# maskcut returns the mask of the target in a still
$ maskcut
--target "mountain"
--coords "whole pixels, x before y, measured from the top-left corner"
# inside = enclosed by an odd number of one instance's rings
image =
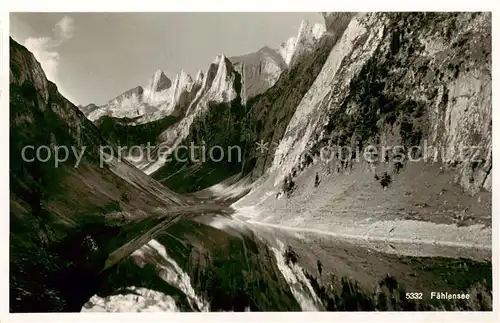
[[[92,112],[98,109],[99,107],[97,105],[93,104],[89,104],[85,106],[79,105],[78,108],[85,114],[83,115],[88,115]]]
[[[224,55],[218,56],[205,75],[200,71],[193,86],[183,93],[190,95],[186,99],[184,108],[175,107],[175,111],[183,111],[160,118],[151,118],[155,113],[147,113],[139,117],[130,117],[115,121],[116,116],[95,121],[98,126],[105,129],[102,132],[105,137],[115,142],[145,144],[149,142],[158,145],[153,152],[153,161],[138,161],[132,158],[128,160],[147,173],[160,180],[165,180],[165,174],[181,166],[177,163],[160,170],[165,165],[165,161],[159,157],[159,152],[168,156],[183,144],[202,145],[201,136],[208,133],[207,126],[208,120],[216,121],[215,115],[228,119],[227,121],[210,130],[215,138],[221,137],[216,133],[225,132],[224,141],[228,144],[227,138],[232,138],[248,149],[249,139],[240,140],[242,129],[253,127],[249,122],[253,115],[248,116],[246,106],[251,106],[259,96],[275,85],[284,72],[288,73],[289,68],[279,51],[266,46],[254,53],[226,58]],[[324,33],[324,26],[303,21],[301,25],[290,57],[299,60],[327,41],[320,43],[320,39]],[[229,176],[242,169],[245,161],[241,160],[227,169],[231,171],[217,171],[218,176],[206,182],[199,180],[196,189],[200,189],[213,184],[223,176]],[[221,145],[220,138],[215,141],[209,141],[214,145]],[[313,81],[315,72],[312,72],[307,79]],[[182,179],[184,171],[176,172]],[[229,116],[220,112],[230,110]],[[196,177],[200,174],[186,171]],[[196,129],[204,129],[201,135]],[[157,120],[153,122],[145,122],[145,120]],[[170,182],[176,180],[168,176]],[[217,165],[218,170],[223,165]],[[161,126],[165,127],[161,133]],[[158,80],[159,76],[152,78]]]
[[[148,91],[148,95],[151,101],[154,101],[155,97],[158,93],[168,89],[171,87],[172,83],[164,73],[162,70],[157,70],[154,75],[147,87]]]
[[[357,38],[354,46],[351,39],[347,39],[360,19],[374,19],[382,25],[401,19],[386,15],[364,16],[353,20],[350,13],[324,14],[327,31],[322,26],[303,22],[294,43],[294,49],[290,55],[290,67],[284,69],[283,61],[275,50],[265,47],[255,53],[228,59],[224,67],[211,66],[202,86],[186,110],[186,116],[160,134],[154,141],[167,147],[167,155],[186,139],[194,126],[200,128],[194,122],[195,117],[205,128],[213,109],[207,109],[209,101],[214,107],[225,102],[231,102],[237,95],[243,99],[237,105],[243,105],[244,115],[232,114],[239,117],[237,124],[226,123],[218,129],[229,134],[225,137],[246,138],[245,140],[235,139],[235,143],[266,142],[270,145],[264,155],[245,146],[244,157],[240,166],[244,172],[251,172],[254,179],[264,174],[273,163],[273,169],[286,169],[276,181],[276,185],[287,176],[302,168],[324,147],[329,147],[325,136],[341,133],[338,143],[347,143],[345,136],[362,147],[371,142],[381,143],[391,137],[391,142],[406,145],[432,142],[434,146],[448,147],[448,154],[454,154],[450,150],[466,144],[470,134],[462,134],[454,128],[442,130],[437,122],[432,125],[433,132],[424,135],[426,120],[453,120],[458,117],[451,107],[440,118],[431,117],[430,102],[438,96],[449,97],[448,88],[454,87],[454,75],[461,70],[455,70],[448,80],[439,80],[450,83],[441,87],[425,81],[425,66],[418,70],[412,70],[415,65],[399,67],[392,71],[387,60],[383,68],[388,75],[401,75],[403,69],[411,70],[412,75],[421,76],[416,81],[433,92],[425,99],[423,91],[418,99],[402,96],[411,86],[398,79],[389,84],[402,84],[398,90],[389,89],[385,80],[383,94],[373,97],[382,107],[361,107],[374,114],[372,124],[340,131],[338,122],[332,118],[328,126],[321,123],[331,114],[327,99],[329,95],[319,91],[329,92],[332,76],[337,68],[343,70],[347,65],[340,59],[346,55],[362,70],[346,70],[349,76],[342,84],[352,83],[351,88],[355,89],[355,82],[361,82],[361,77],[355,77],[353,73],[364,73],[383,52],[379,47],[385,46],[386,56],[393,55],[397,65],[403,59],[429,62],[428,53],[415,50],[427,45],[426,34],[417,39],[402,32],[390,39],[385,26],[385,36],[377,44],[369,37],[371,48],[364,57],[350,58],[365,38],[372,35],[373,26],[364,22],[358,23],[365,32],[355,32]],[[476,154],[480,162],[456,164],[453,160],[446,163],[458,169],[461,185],[470,192],[476,192],[482,187],[491,188],[491,155],[487,146]],[[476,137],[488,140],[491,117],[486,110],[477,110],[466,108],[467,113],[473,113],[475,117],[461,116],[467,120],[483,120],[481,131]],[[462,21],[462,16],[442,18],[439,22],[449,30],[446,35],[439,35],[443,42],[453,39],[463,47],[467,44],[451,36],[453,26]],[[135,164],[161,181],[167,177],[165,172],[154,174],[165,163],[160,159],[152,162]],[[465,64],[458,57],[462,48],[456,45],[448,50],[457,58],[443,61],[451,69],[457,69]],[[395,113],[385,105],[392,106],[407,105],[412,109],[418,105],[418,115],[407,115],[405,111]],[[211,84],[213,78],[226,79],[233,71],[217,77],[217,74],[228,70],[235,71],[222,88]],[[402,41],[409,49],[405,56],[396,53],[396,47],[401,46]],[[353,100],[344,87],[339,89],[340,98]],[[312,116],[313,111],[318,111],[312,122],[300,115],[303,109],[305,115]],[[417,16],[412,21],[416,24],[431,18]],[[443,131],[450,133],[451,139],[439,139]],[[394,123],[383,131],[380,127],[388,120]],[[323,83],[318,83],[321,75],[329,75]],[[305,127],[292,130],[297,122]],[[437,69],[438,76],[449,71]],[[295,151],[287,146],[291,142],[296,146]],[[241,84],[234,84],[235,78],[241,78]],[[342,110],[334,110],[343,118]],[[198,134],[195,143],[202,143]],[[353,101],[353,107],[363,103]],[[472,73],[470,68],[461,74]],[[458,158],[457,152],[449,158]],[[316,102],[313,109],[310,102]],[[223,94],[232,89],[231,94]],[[395,138],[395,130],[400,132]]]
[[[252,106],[255,128],[254,143],[268,142],[267,148],[246,151],[249,164],[242,175],[252,176],[253,184],[245,186],[250,192],[235,203],[235,207],[242,210],[241,219],[275,227],[288,227],[341,234],[367,236],[376,239],[387,236],[398,239],[435,241],[441,239],[474,245],[480,240],[488,247],[491,237],[492,188],[491,21],[490,13],[399,13],[385,14],[367,13],[351,15],[332,14],[327,16],[328,35],[339,38],[332,47],[315,50],[311,57],[298,63],[285,85],[286,74]],[[310,74],[308,66],[319,66],[311,84],[306,81]],[[302,84],[305,88],[302,93],[297,93]]]
[[[266,46],[254,53],[238,56],[234,56],[229,58],[238,72],[242,75],[242,87],[243,91],[242,96],[245,101],[252,99],[263,93],[274,85],[278,80],[282,72],[292,67],[294,63],[300,61],[304,56],[312,51],[325,33],[325,25],[319,23],[313,24],[304,19],[301,24],[297,35],[288,39],[277,50]]]
[[[179,106],[185,106],[186,97],[191,97],[195,95],[200,86],[202,79],[197,79],[195,83],[189,75],[182,71],[175,78],[173,83],[161,70],[157,70],[154,74],[152,78],[146,86],[138,86],[125,92],[111,100],[106,104],[97,108],[92,104],[86,107],[92,106],[92,109],[86,108],[82,110],[91,121],[95,121],[104,116],[119,118],[125,118],[134,119],[134,123],[145,123],[155,121],[167,116],[175,116],[182,115],[184,111],[176,108]]]
[[[109,160],[100,153],[100,148],[109,146],[95,125],[91,122],[73,105],[59,93],[56,85],[46,79],[45,73],[34,57],[25,47],[10,39],[10,252],[10,307],[12,311],[79,311],[83,303],[96,292],[96,275],[103,268],[109,253],[124,243],[123,237],[119,237],[124,225],[140,221],[149,215],[163,213],[169,219],[168,208],[188,205],[188,200],[172,192],[126,162],[117,163],[116,157]],[[51,158],[36,159],[35,150],[43,146]],[[95,252],[83,243],[85,239],[100,246],[99,252]],[[116,239],[110,238],[102,239],[107,235],[116,235]],[[31,272],[28,278],[24,272]]]
[[[233,138],[231,133],[240,138],[240,127],[234,126],[235,122],[241,122],[245,110],[242,96],[242,85],[241,76],[228,58],[224,55],[218,55],[208,69],[206,74],[200,71],[189,91],[178,91],[177,104],[173,107],[176,112],[149,122],[142,122],[152,118],[147,114],[132,118],[119,118],[108,116],[102,116],[94,122],[99,128],[103,137],[115,145],[119,145],[129,147],[135,145],[143,146],[141,160],[124,152],[124,158],[148,174],[155,173],[154,178],[164,180],[163,173],[181,165],[173,163],[166,166],[168,155],[185,146],[195,145],[201,148],[203,144],[202,139],[213,144],[220,144],[223,137],[226,144],[232,143],[227,138]],[[200,186],[195,186],[203,188],[240,170],[242,161],[232,164],[227,172],[223,171],[217,176]],[[222,123],[215,123],[217,128],[209,131],[206,126],[207,120],[224,116],[226,120]],[[199,132],[203,128],[203,136],[209,132],[213,132],[216,141],[211,141],[207,138],[203,138]],[[143,157],[147,156],[148,142],[154,149],[150,152],[151,160]],[[189,78],[176,78],[173,88],[179,83],[187,84],[181,80]],[[226,132],[225,136],[218,136],[222,132]],[[199,173],[189,172],[194,176]],[[208,172],[208,167],[202,169]],[[181,179],[183,172],[179,172]],[[164,170],[159,169],[165,166]],[[168,180],[173,180],[170,176]]]
[[[490,107],[491,89],[490,76],[491,66],[488,15],[395,14],[391,15],[370,15],[358,17],[352,20],[312,86],[297,107],[277,150],[280,154],[275,156],[272,169],[279,169],[286,173],[305,168],[312,160],[304,157],[306,152],[311,151],[311,157],[316,156],[322,148],[333,143],[340,145],[358,145],[362,147],[371,144],[411,147],[425,144],[435,147],[437,151],[428,151],[425,157],[429,158],[439,151],[444,165],[457,172],[457,182],[473,195],[481,189],[491,190],[491,111]],[[470,148],[463,157],[459,151],[462,146],[479,146],[474,152]],[[471,33],[484,46],[479,47],[472,45]],[[436,30],[440,27],[444,28],[441,33]],[[464,125],[475,131],[465,130]],[[349,64],[341,63],[348,60],[353,63]]]
[[[252,178],[256,179],[265,174],[272,160],[275,150],[295,112],[297,107],[316,79],[330,55],[334,46],[339,40],[349,24],[352,17],[352,13],[338,13],[334,15],[336,33],[329,32],[324,35],[309,52],[303,51],[303,56],[297,63],[284,72],[276,84],[263,94],[255,97],[250,107],[249,120],[250,128],[255,129],[252,133],[254,143],[267,143],[265,151],[261,152],[256,149],[247,150],[247,171],[252,172]]]
[[[219,55],[209,68],[203,84],[197,95],[188,107],[186,114],[179,122],[171,126],[159,135],[157,141],[160,145],[152,152],[153,160],[135,164],[141,169],[161,181],[165,181],[164,175],[179,167],[183,168],[187,165],[173,161],[167,163],[166,157],[174,152],[178,151],[178,147],[187,147],[196,146],[199,150],[204,145],[219,145],[223,147],[235,139],[232,135],[237,128],[235,123],[239,122],[244,115],[245,108],[242,104],[241,91],[242,87],[241,76],[235,69],[230,61],[223,55]],[[208,120],[223,120],[223,122],[212,122]],[[223,163],[217,167],[227,167],[227,164]],[[188,156],[190,161],[196,156]],[[174,179],[169,175],[169,182]],[[195,176],[194,172],[185,170]],[[199,166],[195,163],[194,168]],[[229,175],[233,174],[230,170]]]
[[[491,13],[342,13],[324,13],[324,28],[303,23],[297,36],[277,50],[268,48],[232,59],[220,54],[208,68],[193,79],[182,73],[172,82],[159,70],[147,86],[134,88],[107,104],[103,115],[91,122],[57,91],[56,85],[47,81],[39,64],[25,48],[11,40],[10,93],[11,311],[315,311],[492,310],[492,140]],[[28,145],[46,145],[49,152],[62,153],[61,145],[87,150],[80,162],[76,155],[58,164],[26,161],[22,154]],[[470,300],[406,299],[407,291],[429,294],[437,290],[470,294]],[[102,147],[111,154],[136,144],[144,154],[148,142],[154,145],[150,158],[132,152],[109,160]]]
[[[161,70],[157,70],[147,85],[134,88],[127,91],[97,109],[93,103],[81,109],[90,120],[94,121],[104,116],[134,119],[134,124],[145,123],[157,120],[169,115],[180,116],[186,111],[176,109],[177,104],[188,104],[185,99],[181,102],[183,96],[193,99],[197,94],[203,82],[204,73],[199,71],[194,82],[191,76],[182,71],[175,78],[173,83]],[[298,61],[301,57],[312,50],[324,33],[326,27],[321,24],[312,24],[304,20],[301,24],[297,36],[291,38],[286,42],[289,46],[282,45],[278,50],[265,46],[256,52],[238,56],[229,57],[229,61],[233,64],[235,69],[242,77],[242,91],[241,95],[244,101],[252,98],[264,92],[275,84],[282,72],[291,66],[292,60]]]
[[[230,57],[229,59],[233,64],[235,68],[242,77],[242,96],[245,101],[254,97],[259,94],[263,93],[275,84],[281,74],[288,66],[277,51],[266,46],[256,52],[245,55]]]

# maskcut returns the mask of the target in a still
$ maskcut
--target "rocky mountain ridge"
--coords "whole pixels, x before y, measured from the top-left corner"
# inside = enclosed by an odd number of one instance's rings
[[[186,117],[157,136],[156,143],[165,143],[171,153],[188,135],[195,119],[205,124],[208,102],[214,105],[232,102],[238,96],[245,112],[244,125],[224,130],[236,138],[243,137],[256,142],[264,141],[270,145],[265,154],[259,154],[247,146],[242,170],[251,172],[254,180],[268,171],[282,170],[274,185],[280,185],[284,178],[311,164],[321,150],[336,145],[364,146],[371,144],[411,147],[425,143],[441,150],[446,158],[445,167],[458,169],[457,182],[472,194],[482,188],[491,190],[491,130],[491,112],[488,108],[489,91],[487,57],[492,48],[487,47],[489,37],[484,14],[466,16],[462,14],[397,16],[385,14],[365,14],[335,13],[324,15],[327,28],[302,23],[298,38],[302,49],[294,52],[302,58],[280,73],[280,58],[273,49],[265,48],[249,56],[233,58],[236,64],[225,58],[225,68],[211,68],[201,88],[186,109]],[[457,118],[466,123],[472,122],[479,130],[473,143],[486,143],[481,150],[472,153],[478,161],[457,163],[459,147],[471,143],[470,131],[458,130]],[[420,24],[436,23],[446,30],[440,33],[434,28],[420,34],[401,29],[401,21],[412,23],[420,28]],[[165,165],[161,159],[154,162],[136,164],[150,175]],[[262,77],[275,82],[266,92],[254,95],[273,83],[252,91],[252,86],[244,85],[254,79],[262,86]],[[484,37],[485,46],[480,53],[470,50],[471,42],[477,42],[474,37]],[[356,107],[360,105],[371,114],[374,124],[366,124]],[[360,86],[375,103],[357,102],[362,97],[354,92]],[[463,69],[465,57],[476,59],[475,71],[469,66]],[[226,80],[224,85],[211,86],[212,79]],[[416,83],[418,95],[405,95]],[[356,118],[357,122],[349,121],[347,129],[343,128],[346,119]],[[431,73],[425,65],[430,63],[437,70]],[[262,57],[271,64],[262,69]],[[211,89],[207,97],[202,99],[208,85]],[[246,129],[247,133],[235,133],[235,129]],[[460,24],[469,24],[459,31],[456,25]],[[455,89],[463,94],[451,94],[449,89]],[[448,40],[454,43],[451,47],[443,46]],[[403,110],[392,111],[393,107],[404,106]],[[448,105],[460,102],[460,109]],[[440,104],[431,102],[440,98],[444,101]],[[244,65],[251,59],[258,63]],[[367,73],[365,82],[359,74]],[[230,84],[240,78],[241,84]],[[403,77],[405,69],[411,77]],[[330,93],[337,93],[334,102]],[[439,55],[437,59],[430,59],[433,54]],[[404,66],[402,61],[414,63]],[[343,82],[335,77],[343,75]],[[428,120],[442,120],[427,124]],[[444,132],[450,136],[442,140]],[[223,71],[233,71],[225,76]]]
[[[131,89],[118,96],[99,108],[92,104],[86,106],[81,109],[90,120],[94,121],[104,116],[135,119],[134,124],[146,123],[158,120],[165,116],[174,115],[180,116],[183,111],[177,111],[176,106],[180,104],[180,98],[184,94],[194,98],[197,94],[203,81],[204,72],[200,70],[193,83],[192,77],[182,71],[176,76],[173,83],[161,70],[157,70],[147,85]],[[243,100],[248,100],[265,91],[275,84],[281,73],[289,67],[292,60],[298,60],[312,49],[324,33],[325,27],[320,24],[312,24],[304,20],[301,24],[297,36],[291,38],[286,42],[291,44],[283,50],[283,45],[277,50],[265,46],[256,52],[244,55],[229,57],[230,64],[243,76],[242,95]],[[219,103],[225,102],[222,99]]]

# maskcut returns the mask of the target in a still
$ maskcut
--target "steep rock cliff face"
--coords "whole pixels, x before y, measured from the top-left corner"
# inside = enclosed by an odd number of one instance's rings
[[[318,156],[322,148],[343,145],[364,147],[369,144],[414,146],[432,145],[441,151],[439,163],[456,170],[457,180],[469,193],[474,194],[481,189],[491,190],[491,15],[478,13],[452,14],[419,13],[415,14],[359,14],[352,20],[331,52],[322,70],[298,106],[276,151],[271,171],[280,170],[274,184],[278,184],[288,174],[302,170]],[[482,146],[476,149],[469,149],[460,156],[460,146]],[[428,151],[425,157],[434,156],[435,151]],[[331,18],[327,17],[327,26],[331,25]]]
[[[263,175],[271,165],[277,145],[281,140],[290,121],[303,97],[309,90],[322,69],[334,46],[339,40],[350,21],[352,14],[348,13],[336,13],[332,17],[335,32],[329,32],[322,37],[311,51],[300,59],[297,63],[288,70],[284,71],[274,86],[264,93],[247,102],[248,113],[247,117],[246,136],[252,138],[254,144],[251,149],[246,151],[245,166],[245,173],[251,172],[253,180]],[[255,143],[266,143],[265,151],[256,150]]]
[[[121,156],[148,174],[154,173],[154,178],[161,179],[166,186],[178,188],[184,175],[184,169],[189,175],[187,181],[208,171],[213,164],[203,166],[199,163],[186,164],[177,160],[172,160],[176,151],[183,151],[183,147],[195,146],[199,149],[207,149],[215,145],[223,147],[239,144],[241,135],[241,126],[245,110],[241,95],[243,91],[242,86],[241,76],[228,58],[223,55],[217,56],[205,74],[200,71],[188,91],[178,92],[177,103],[172,114],[151,122],[143,123],[137,121],[150,117],[146,116],[131,118],[119,118],[104,116],[95,121],[105,139],[114,144],[125,148]],[[241,160],[228,163],[222,163],[217,167],[218,171],[214,172],[216,176],[207,181],[199,180],[204,185],[188,186],[180,190],[184,192],[197,188],[204,188],[207,184],[211,185],[241,169]],[[136,154],[129,154],[131,146],[142,146],[142,158]],[[199,168],[200,172],[193,172],[191,167]],[[180,80],[176,79],[172,88],[176,87]],[[148,158],[148,144],[152,147]],[[178,176],[170,177],[174,173]],[[181,159],[187,156],[182,155]]]
[[[111,100],[106,104],[96,108],[92,104],[81,109],[92,122],[102,117],[123,118],[130,119],[128,123],[137,124],[141,124],[158,120],[167,116],[180,116],[184,113],[187,102],[195,96],[201,85],[202,79],[198,79],[194,82],[189,75],[182,71],[175,78],[173,82],[166,76],[162,70],[157,70],[154,74],[152,78],[146,86],[139,86],[129,90]],[[92,105],[92,109],[86,108]]]
[[[304,20],[301,23],[297,36],[293,36],[283,43],[278,50],[287,66],[291,67],[302,58],[305,54],[309,53],[313,50],[315,45],[324,34],[326,30],[325,25],[317,23],[313,24],[308,21]]]

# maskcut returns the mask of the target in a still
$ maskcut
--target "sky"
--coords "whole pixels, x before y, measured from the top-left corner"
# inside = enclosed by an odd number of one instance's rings
[[[206,70],[217,55],[224,54],[229,57],[254,52],[266,45],[275,48],[292,36],[296,36],[302,19],[317,23],[324,23],[322,16],[318,13],[135,13],[70,13],[10,13],[10,34],[13,39],[27,47],[41,64],[49,80],[56,83],[61,93],[76,105],[104,104],[121,93],[139,85],[146,85],[156,70],[162,69],[171,80],[183,69],[194,78],[198,70]]]

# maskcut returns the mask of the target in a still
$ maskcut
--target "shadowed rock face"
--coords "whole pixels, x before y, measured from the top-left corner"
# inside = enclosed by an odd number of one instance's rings
[[[126,163],[119,165],[129,175],[121,177],[109,165],[99,166],[99,145],[106,145],[97,128],[74,106],[59,93],[55,84],[48,82],[39,64],[28,50],[11,39],[10,44],[10,195],[10,254],[10,307],[12,311],[56,311],[79,310],[81,303],[95,292],[96,276],[111,249],[121,242],[99,241],[102,252],[92,254],[84,242],[85,235],[112,236],[118,233],[122,224],[143,217],[161,207],[185,204],[182,198],[166,189]],[[75,168],[76,158],[70,154],[67,161],[55,166],[53,157],[47,162],[23,160],[21,153],[26,145],[51,147],[53,153],[57,146],[67,146],[70,152],[72,147],[79,152],[86,146],[81,163]]]
[[[333,35],[343,33],[343,30],[352,18],[355,13],[347,12],[331,12],[329,13],[322,13],[324,20],[325,20],[326,32]]]
[[[463,13],[447,14],[426,13],[360,14],[348,21],[345,15],[326,15],[328,34],[341,36],[318,75],[296,108],[284,134],[274,156],[271,170],[280,170],[280,174],[275,180],[276,185],[289,174],[296,174],[310,165],[322,149],[335,146],[350,146],[354,151],[370,144],[394,147],[402,144],[407,149],[413,146],[423,147],[425,143],[436,148],[441,155],[436,161],[457,174],[456,180],[469,194],[475,194],[482,189],[491,190],[491,16],[485,13]],[[461,147],[475,146],[479,142],[478,147],[473,153],[470,149],[465,156],[459,156]],[[426,158],[434,158],[435,151],[427,151]],[[340,25],[345,26],[342,33],[336,28]]]

